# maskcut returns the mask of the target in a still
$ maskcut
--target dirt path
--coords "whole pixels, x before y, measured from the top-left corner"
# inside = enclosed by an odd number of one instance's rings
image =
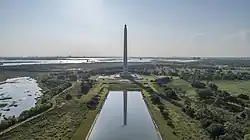
[[[74,87],[76,83],[72,83],[72,85],[66,89],[62,91],[62,92],[58,94],[53,97],[52,97],[51,101],[52,103],[52,107],[47,110],[46,111],[36,115],[27,119],[26,120],[16,124],[8,128],[1,132],[0,131],[0,135],[4,134],[4,133],[8,132],[13,129],[27,122],[40,116],[48,112],[56,107],[56,98],[65,92],[66,92]]]

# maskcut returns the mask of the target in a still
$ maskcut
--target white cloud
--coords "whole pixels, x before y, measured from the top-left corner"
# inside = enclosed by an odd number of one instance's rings
[[[235,39],[239,41],[244,42],[248,41],[248,40],[250,33],[250,29],[242,29],[244,30],[239,30],[234,33],[228,34],[225,36],[225,40],[230,40]]]
[[[207,34],[200,32],[196,32],[198,33],[194,33],[191,37],[190,40],[193,40],[199,37],[202,37],[206,35]]]

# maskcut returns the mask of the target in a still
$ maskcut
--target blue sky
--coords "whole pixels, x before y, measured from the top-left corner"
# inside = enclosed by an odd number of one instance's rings
[[[179,56],[250,56],[250,0],[17,0],[0,0],[0,56],[66,56],[70,55],[75,56],[122,56],[123,26],[126,22],[128,26],[128,45],[129,56],[160,56],[164,57]]]

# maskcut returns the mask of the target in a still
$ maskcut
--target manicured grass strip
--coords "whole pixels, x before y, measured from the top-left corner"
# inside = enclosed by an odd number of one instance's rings
[[[74,140],[81,140],[85,139],[89,132],[93,123],[96,118],[97,115],[101,109],[101,107],[104,101],[105,96],[108,92],[108,91],[107,87],[106,89],[104,86],[106,85],[97,85],[97,86],[93,91],[89,91],[92,93],[88,93],[93,95],[95,93],[100,91],[102,87],[103,87],[105,88],[102,90],[102,93],[98,95],[101,95],[100,101],[98,105],[97,109],[93,110],[89,110],[86,116],[86,118],[84,118],[82,122],[71,139]],[[84,101],[86,101],[87,100],[85,96]],[[92,97],[88,98],[91,99],[91,98]]]
[[[178,137],[173,134],[173,129],[167,125],[166,119],[165,121],[163,117],[161,114],[159,109],[154,105],[152,103],[149,97],[150,96],[149,93],[144,90],[142,90],[142,93],[145,95],[145,99],[148,104],[148,108],[151,113],[151,114],[153,118],[152,118],[155,122],[163,140],[178,140]]]

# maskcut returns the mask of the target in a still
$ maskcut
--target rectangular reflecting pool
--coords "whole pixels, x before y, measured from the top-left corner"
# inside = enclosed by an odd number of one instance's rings
[[[124,125],[123,114],[123,91],[110,91],[99,115],[89,135],[88,140],[160,140],[159,135],[158,135],[150,115],[146,105],[143,99],[143,97],[140,91],[127,91],[127,125]]]

